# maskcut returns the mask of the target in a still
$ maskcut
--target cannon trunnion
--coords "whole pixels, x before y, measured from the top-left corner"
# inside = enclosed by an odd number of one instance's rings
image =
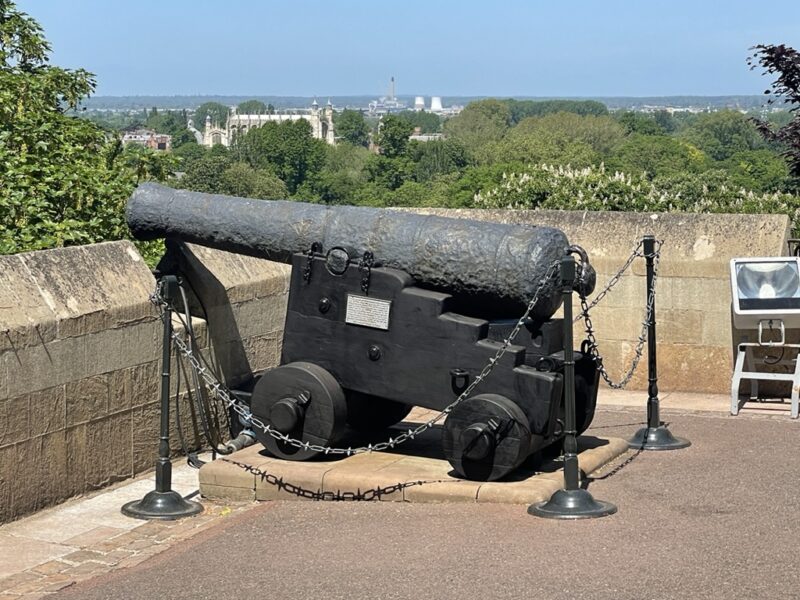
[[[494,356],[517,321],[491,321],[452,312],[457,305],[450,294],[417,287],[413,278],[402,270],[372,266],[371,256],[353,257],[339,247],[324,255],[318,251],[294,255],[281,365],[261,376],[252,394],[252,413],[282,433],[316,446],[346,445],[347,428],[372,432],[400,422],[415,405],[440,411],[453,402]],[[528,322],[485,380],[449,414],[441,430],[444,454],[459,475],[474,480],[495,480],[509,474],[533,453],[563,437],[563,340],[561,319]],[[598,379],[595,362],[590,356],[576,355],[577,422],[579,433],[588,428],[594,413]],[[302,461],[321,453],[311,448],[295,448],[257,429],[258,440],[275,456]]]

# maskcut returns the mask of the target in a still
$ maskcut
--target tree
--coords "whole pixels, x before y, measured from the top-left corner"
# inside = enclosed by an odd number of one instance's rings
[[[50,47],[39,24],[8,0],[0,0],[0,254],[121,238],[127,230],[122,209],[133,188],[135,176],[118,160],[122,145],[117,141],[108,144],[103,131],[92,122],[65,114],[96,89],[93,75],[82,69],[63,69],[49,64]]]
[[[721,161],[731,157],[734,153],[750,150],[754,150],[764,146],[763,142],[754,123],[746,116],[736,111],[730,110],[723,110],[717,112],[700,115],[695,122],[684,130],[680,135],[683,139],[704,151],[713,159]]]
[[[511,112],[507,103],[492,99],[473,102],[469,103],[461,113],[444,124],[444,130],[448,137],[457,140],[470,152],[474,152],[489,143],[499,141],[508,131],[511,121]]]
[[[223,183],[223,174],[232,164],[229,158],[222,156],[211,156],[210,154],[192,162],[186,169],[184,176],[179,181],[179,186],[188,190],[210,193],[225,193],[225,187]]]
[[[548,114],[542,117],[534,117],[525,119],[512,129],[509,135],[534,135],[544,140],[548,140],[561,144],[568,142],[581,142],[586,144],[601,157],[609,154],[621,143],[625,136],[625,129],[610,116],[579,115],[575,113],[559,112]]]
[[[626,133],[637,133],[647,135],[663,135],[667,132],[656,119],[655,117],[632,111],[627,111],[620,114],[616,117],[619,122],[625,129]]]
[[[302,183],[319,172],[325,161],[326,143],[312,136],[311,124],[305,118],[293,121],[269,122],[260,127],[251,129],[248,133],[235,141],[233,153],[256,169],[265,168],[274,172],[286,185],[290,193],[294,193]]]
[[[672,174],[679,172],[700,172],[706,168],[708,160],[707,156],[700,150],[687,142],[666,136],[653,136],[634,133],[627,138],[611,157],[607,159],[606,164],[609,169],[621,171],[628,173],[646,173],[650,177]]]
[[[340,140],[351,145],[367,147],[369,143],[369,129],[361,111],[346,109],[334,116],[334,121],[336,133]]]
[[[420,182],[429,181],[437,176],[458,171],[466,166],[468,162],[466,152],[460,144],[451,140],[443,140],[418,143],[413,144],[411,154],[416,165],[415,170],[415,179]]]
[[[787,124],[775,130],[767,124],[757,120],[756,125],[761,134],[768,140],[783,145],[784,149],[782,153],[787,162],[792,176],[800,179],[800,112],[796,112],[800,106],[800,53],[794,49],[785,45],[757,45],[753,55],[748,61],[752,70],[760,66],[768,75],[777,75],[776,79],[765,92],[770,98],[769,102],[781,101],[787,104],[794,113],[793,119]]]
[[[236,196],[263,199],[284,199],[288,197],[288,192],[285,184],[277,176],[265,169],[256,170],[245,163],[234,163],[222,172],[220,184],[221,193]]]
[[[413,126],[406,120],[398,116],[389,114],[383,117],[379,125],[377,140],[382,155],[388,158],[395,158],[403,155],[407,149],[409,137],[413,131]]]
[[[217,102],[207,102],[200,105],[195,111],[193,117],[193,121],[196,128],[202,130],[205,125],[206,117],[210,115],[212,123],[222,126],[226,123],[229,111],[229,107]]]
[[[237,112],[240,114],[268,114],[268,107],[264,102],[253,99],[240,103],[237,107]]]
[[[592,115],[599,116],[608,114],[608,109],[602,102],[587,100],[552,100],[540,101],[508,99],[503,101],[509,106],[511,124],[516,124],[526,118],[560,112],[568,112],[580,115]]]
[[[441,131],[442,124],[442,120],[437,114],[424,111],[402,111],[396,115],[404,119],[414,128],[419,128],[421,133],[437,133]]]

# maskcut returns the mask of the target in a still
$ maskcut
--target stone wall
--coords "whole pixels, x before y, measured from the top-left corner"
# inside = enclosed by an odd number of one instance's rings
[[[148,298],[155,285],[154,278],[130,242],[117,242],[0,257],[0,523],[70,497],[134,475],[153,466],[157,448],[161,323]],[[430,210],[448,216],[556,226],[589,251],[602,285],[624,262],[636,241],[649,232],[665,240],[657,300],[660,389],[726,393],[731,382],[731,351],[729,261],[732,256],[784,255],[789,222],[786,216],[592,213],[516,211]],[[189,245],[181,248],[177,259],[188,283],[195,327],[227,384],[240,385],[255,371],[270,367],[279,361],[290,268],[284,265]],[[641,259],[593,314],[603,355],[614,376],[630,361],[645,306],[644,265]],[[631,387],[645,389],[645,369],[641,369]]]
[[[558,227],[566,233],[570,242],[585,247],[598,274],[598,290],[620,268],[636,243],[646,233],[664,240],[656,296],[659,384],[660,390],[717,393],[729,393],[733,363],[730,313],[731,295],[729,269],[730,259],[736,257],[786,255],[791,223],[786,215],[747,215],[664,213],[656,214],[597,212],[510,210],[423,209],[415,212],[452,217]],[[630,362],[644,315],[645,289],[645,263],[639,258],[633,269],[592,312],[603,360],[616,381]],[[646,350],[643,363],[628,389],[646,389]],[[576,333],[576,341],[582,340],[582,330]]]
[[[0,523],[76,495],[130,477],[154,465],[158,441],[161,323],[149,297],[155,286],[154,278],[132,244],[124,241],[0,257]],[[242,359],[255,368],[265,368],[277,362],[282,329],[288,267],[203,249],[204,262],[228,273],[220,278],[229,311],[242,316],[242,325],[236,336]],[[210,343],[202,318],[193,321],[203,346]],[[184,433],[191,436],[188,418],[190,407],[183,401]],[[248,326],[252,313],[266,315]],[[221,338],[234,338],[234,333],[222,331]],[[231,342],[223,350],[229,356]],[[173,450],[179,446],[173,435]]]

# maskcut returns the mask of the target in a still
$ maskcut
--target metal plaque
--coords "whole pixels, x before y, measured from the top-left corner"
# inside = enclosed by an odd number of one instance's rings
[[[389,319],[392,302],[388,300],[376,299],[358,295],[348,294],[345,321],[348,324],[358,325],[385,330],[389,330]]]

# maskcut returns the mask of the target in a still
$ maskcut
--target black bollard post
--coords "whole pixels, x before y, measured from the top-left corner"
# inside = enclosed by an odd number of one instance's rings
[[[646,262],[646,286],[647,290],[646,303],[652,301],[650,309],[647,339],[648,345],[648,383],[647,426],[638,430],[628,442],[631,448],[659,451],[685,448],[691,445],[691,441],[673,436],[660,419],[660,404],[658,396],[658,386],[656,344],[656,322],[655,299],[653,293],[655,273],[654,263],[655,259],[655,236],[646,234],[643,239],[643,246]]]
[[[565,435],[563,444],[564,466],[564,488],[555,492],[549,501],[529,506],[528,513],[540,517],[558,519],[577,519],[601,517],[616,513],[617,507],[611,503],[595,500],[589,491],[581,488],[577,446],[577,437],[575,407],[575,389],[574,370],[572,294],[576,271],[576,264],[569,253],[561,262],[561,280],[563,300],[564,340],[564,392],[565,414]]]
[[[172,462],[170,458],[169,435],[169,405],[171,366],[172,328],[172,309],[171,300],[175,297],[178,285],[177,278],[171,274],[160,279],[162,294],[167,304],[162,315],[163,321],[163,330],[160,433],[159,454],[156,464],[155,490],[148,493],[140,500],[129,502],[122,506],[121,511],[124,515],[134,518],[147,519],[173,520],[197,514],[203,511],[203,506],[199,503],[185,500],[179,493],[171,489]]]

